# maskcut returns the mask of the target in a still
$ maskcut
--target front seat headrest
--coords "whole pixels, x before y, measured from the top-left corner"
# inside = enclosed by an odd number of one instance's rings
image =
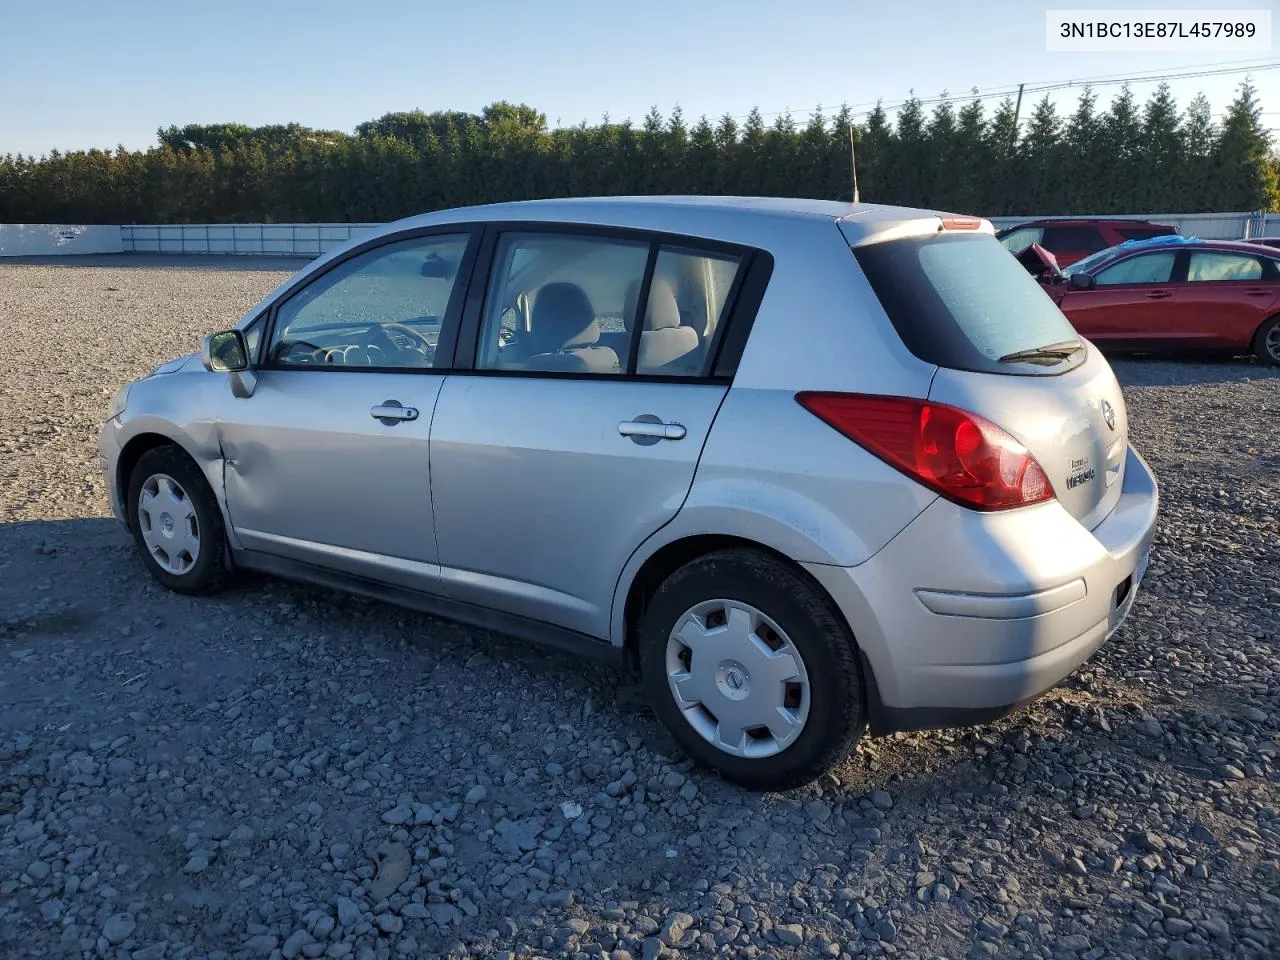
[[[599,329],[595,317],[595,311],[588,296],[580,286],[566,281],[546,284],[537,293],[532,307],[531,330],[535,353],[549,353],[594,344],[599,340]]]

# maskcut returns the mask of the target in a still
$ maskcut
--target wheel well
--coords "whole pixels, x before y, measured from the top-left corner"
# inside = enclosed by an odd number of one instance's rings
[[[1263,331],[1272,323],[1280,319],[1280,312],[1266,318],[1261,322],[1255,331],[1250,344],[1251,349],[1256,351],[1260,344]]]
[[[665,580],[682,566],[712,552],[730,548],[748,548],[767,554],[784,563],[813,584],[826,596],[826,590],[793,561],[778,551],[752,540],[726,535],[697,535],[672,542],[661,548],[645,561],[632,582],[624,605],[624,651],[627,662],[633,669],[638,663],[638,644],[639,626],[649,602]]]
[[[114,480],[120,502],[128,512],[128,483],[134,468],[143,455],[151,450],[165,446],[182,447],[170,438],[159,434],[145,433],[134,437],[125,445],[117,458],[116,476]]]

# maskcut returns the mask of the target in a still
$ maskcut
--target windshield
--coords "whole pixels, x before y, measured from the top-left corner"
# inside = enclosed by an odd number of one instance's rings
[[[921,359],[947,368],[991,373],[1040,375],[1063,373],[1083,361],[1083,351],[1053,364],[1011,366],[999,358],[1077,339],[1077,334],[1045,290],[993,236],[982,234],[946,234],[889,241],[856,248],[853,253],[905,345]]]
[[[1078,261],[1065,268],[1063,272],[1068,276],[1077,273],[1090,273],[1119,256],[1123,251],[1118,247],[1112,247],[1093,254]]]

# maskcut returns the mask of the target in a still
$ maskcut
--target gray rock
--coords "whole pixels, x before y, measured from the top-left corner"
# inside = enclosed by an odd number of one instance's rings
[[[798,946],[804,942],[806,934],[804,925],[796,923],[780,923],[774,925],[774,931],[783,944],[789,946]],[[883,939],[893,939],[889,937]]]
[[[488,792],[486,787],[482,784],[478,784],[470,788],[465,797],[465,803],[472,805],[479,804],[487,798]]]
[[[118,913],[110,916],[104,923],[102,929],[102,935],[111,945],[117,945],[123,942],[131,936],[136,928],[136,923],[133,917],[127,913]]]
[[[360,922],[361,912],[359,908],[353,901],[346,897],[339,896],[336,901],[337,917],[339,925],[347,929],[353,928]]]
[[[314,938],[304,929],[297,929],[285,941],[282,947],[282,953],[286,960],[294,960],[302,951],[303,947],[314,942]]]
[[[276,936],[269,934],[260,934],[252,937],[245,943],[244,948],[248,953],[258,956],[270,956],[280,942]]]
[[[659,933],[660,940],[668,946],[674,946],[680,942],[686,932],[694,923],[694,919],[690,914],[682,912],[674,912],[667,915],[660,928]]]
[[[891,795],[887,792],[883,790],[875,790],[870,795],[870,801],[876,809],[883,810],[890,810],[893,806],[893,800]]]
[[[375,919],[375,923],[380,931],[386,934],[397,934],[403,929],[404,921],[397,915],[390,913],[381,913]]]
[[[1090,949],[1091,945],[1089,938],[1085,935],[1081,934],[1071,934],[1059,938],[1056,944],[1057,949],[1074,953],[1081,953]]]

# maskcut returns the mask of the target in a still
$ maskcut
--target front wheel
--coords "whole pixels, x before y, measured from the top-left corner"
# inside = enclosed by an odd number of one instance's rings
[[[1280,365],[1280,315],[1270,319],[1259,328],[1254,341],[1254,353],[1260,361],[1273,365]]]
[[[815,780],[847,756],[865,726],[863,685],[853,640],[826,596],[792,567],[769,555],[745,548],[711,553],[680,568],[659,588],[642,620],[639,640],[642,681],[651,705],[686,753],[732,780],[754,788],[787,789]]]
[[[198,467],[184,451],[171,445],[148,450],[139,460],[130,477],[127,502],[129,525],[145,563],[154,577],[171,590],[186,594],[207,594],[220,589],[227,580],[226,538],[222,515],[211,488]]]

